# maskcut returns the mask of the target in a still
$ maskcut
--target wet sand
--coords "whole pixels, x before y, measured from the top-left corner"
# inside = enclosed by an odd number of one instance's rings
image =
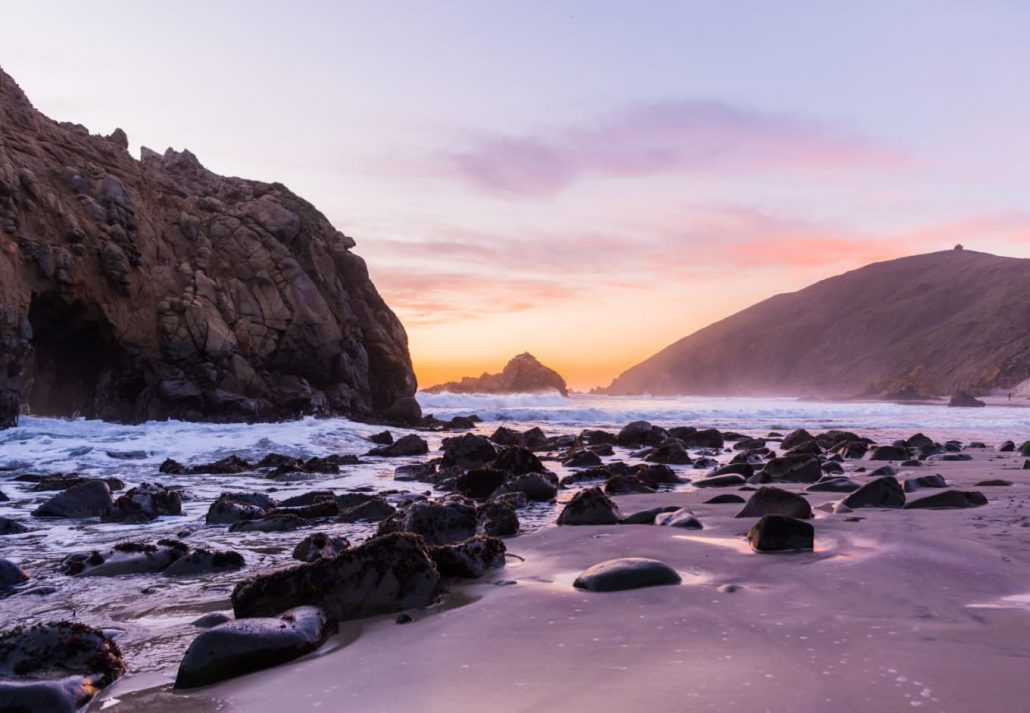
[[[426,712],[483,711],[728,711],[888,711],[1011,712],[1025,707],[1030,634],[1030,471],[1021,470],[1023,457],[972,450],[974,462],[926,464],[901,475],[942,474],[951,485],[966,489],[985,478],[1007,478],[1014,487],[979,487],[991,501],[984,507],[960,510],[862,510],[838,515],[816,510],[816,552],[801,554],[754,554],[740,537],[755,520],[733,518],[741,505],[703,505],[726,488],[617,497],[623,512],[670,504],[690,506],[706,526],[701,532],[649,526],[550,527],[508,540],[509,552],[524,557],[472,584],[452,585],[441,606],[411,613],[415,622],[399,626],[391,616],[348,623],[322,650],[295,662],[188,693],[167,690],[175,670],[126,677],[100,695],[89,710],[113,710]],[[584,593],[570,586],[575,574],[598,561],[625,556],[658,558],[683,573],[684,584],[610,593]],[[839,495],[815,492],[807,495],[814,507],[839,499]],[[940,491],[928,490],[908,495],[910,500]]]

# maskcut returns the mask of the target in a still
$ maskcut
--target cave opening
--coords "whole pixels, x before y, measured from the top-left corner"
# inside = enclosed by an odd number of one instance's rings
[[[120,372],[124,359],[111,326],[97,309],[90,309],[78,302],[69,302],[54,294],[47,293],[33,296],[29,311],[32,339],[27,382],[23,397],[30,413],[39,416],[63,417],[112,418],[112,407],[116,410],[125,407],[118,403],[119,395],[113,393],[115,384],[124,382],[125,374]]]

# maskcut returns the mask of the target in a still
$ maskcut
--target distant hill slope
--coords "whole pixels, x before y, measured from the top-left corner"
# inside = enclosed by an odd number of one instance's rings
[[[430,393],[448,392],[453,393],[492,393],[496,394],[533,393],[556,391],[563,396],[568,396],[566,383],[559,373],[543,365],[532,354],[524,353],[512,358],[500,373],[496,374],[483,373],[480,377],[465,377],[459,381],[440,384],[423,390]]]
[[[995,387],[1010,388],[1030,377],[1030,261],[964,250],[951,250],[876,263],[817,283],[797,292],[778,295],[689,335],[620,375],[605,391],[610,394],[641,394],[869,396],[944,395],[960,387],[980,392]]]

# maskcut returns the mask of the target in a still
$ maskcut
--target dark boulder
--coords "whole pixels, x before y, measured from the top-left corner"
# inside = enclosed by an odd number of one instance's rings
[[[29,528],[17,521],[6,517],[0,517],[0,536],[20,534],[25,533],[30,531]]]
[[[832,477],[825,478],[805,488],[805,492],[821,492],[848,493],[859,489],[861,484],[847,477]]]
[[[345,537],[331,535],[323,532],[310,534],[296,545],[292,554],[293,558],[303,562],[312,562],[319,559],[330,559],[351,546],[349,542]]]
[[[69,622],[52,622],[17,627],[0,633],[0,709],[7,713],[73,713],[90,701],[97,692],[119,678],[126,671],[122,655],[114,641],[105,633],[81,624]]]
[[[277,512],[269,514],[256,518],[237,521],[229,526],[229,532],[287,532],[312,525],[310,521],[295,514]]]
[[[678,573],[666,564],[657,560],[642,558],[621,558],[595,564],[581,573],[574,582],[574,586],[579,589],[596,592],[611,592],[653,586],[679,584],[682,580]]]
[[[1002,479],[988,479],[975,483],[975,486],[980,487],[1009,487],[1014,485],[1013,481]]]
[[[1006,440],[997,447],[998,452],[1015,452],[1015,443],[1011,440]]]
[[[543,471],[544,467],[539,458],[530,449],[520,446],[509,446],[501,449],[493,463],[493,467],[502,470],[515,474],[521,474],[534,473]]]
[[[113,504],[110,488],[106,482],[97,480],[83,483],[64,490],[55,495],[37,508],[32,514],[37,517],[76,518],[99,516],[108,511]]]
[[[730,487],[744,485],[748,480],[742,475],[732,473],[720,475],[714,475],[703,478],[696,479],[691,482],[692,486],[698,488],[713,488]]]
[[[477,527],[476,508],[466,502],[453,500],[440,502],[414,502],[379,524],[379,535],[396,532],[412,533],[421,536],[428,545],[450,544],[463,541],[475,535]]]
[[[705,501],[704,504],[742,504],[746,501],[744,498],[738,495],[729,493],[724,493],[715,496]]]
[[[364,498],[352,505],[343,508],[344,502],[350,502],[351,498],[345,498],[341,503],[342,496],[338,496],[337,501],[341,508],[339,521],[346,523],[369,522],[380,522],[396,513],[396,509],[381,497],[375,496]]]
[[[815,483],[823,476],[819,460],[809,455],[786,455],[781,457],[771,459],[765,464],[764,471],[768,477],[775,481],[801,483]]]
[[[206,523],[210,525],[223,524],[233,524],[243,521],[257,519],[266,515],[270,509],[259,505],[238,501],[232,497],[233,494],[223,494],[211,504],[205,518]]]
[[[810,442],[815,442],[815,438],[810,433],[804,429],[796,429],[782,438],[781,445],[782,450],[788,450],[802,444]]]
[[[185,689],[200,687],[248,673],[272,667],[295,659],[317,649],[336,629],[335,623],[330,623],[324,611],[313,606],[301,606],[289,610],[274,618],[251,618],[228,622],[204,631],[189,646],[180,664],[175,682],[175,689]]]
[[[957,390],[952,396],[948,405],[950,407],[982,407],[986,406],[986,402],[977,399],[967,392],[963,390]]]
[[[945,509],[979,507],[988,503],[987,498],[979,491],[946,490],[916,500],[910,501],[905,505],[905,509]]]
[[[748,517],[760,517],[768,515],[786,516],[792,518],[798,518],[807,519],[812,517],[811,507],[807,500],[801,495],[775,487],[763,486],[753,493],[743,509],[735,516],[739,518]]]
[[[601,466],[602,462],[601,458],[594,452],[587,450],[579,450],[568,455],[562,462],[563,466],[569,468],[591,468]]]
[[[498,457],[494,444],[486,437],[473,434],[465,434],[457,437],[444,439],[442,446],[443,452],[441,467],[446,468],[455,467],[465,469],[483,467],[492,463]]]
[[[216,551],[200,548],[175,560],[172,564],[163,571],[163,576],[194,576],[202,574],[227,572],[238,570],[245,566],[245,561],[242,555],[232,550]]]
[[[906,498],[903,490],[897,479],[892,476],[884,476],[876,479],[864,485],[844,498],[840,503],[844,506],[851,509],[867,507],[882,508],[900,508],[904,506]]]
[[[764,516],[750,528],[747,535],[752,548],[757,552],[783,552],[810,551],[814,549],[814,527],[809,523],[799,519],[777,514],[769,514]]]
[[[447,545],[429,546],[428,551],[442,577],[478,578],[483,576],[487,571],[504,566],[506,549],[504,542],[496,537],[477,535],[461,542]]]
[[[335,500],[335,496],[332,490],[316,490],[310,491],[278,501],[275,505],[276,508],[298,508],[310,506],[329,500]]]
[[[409,434],[402,437],[391,444],[378,447],[371,450],[366,454],[370,456],[387,457],[402,457],[423,455],[428,453],[428,443],[422,438],[414,434]]]
[[[391,445],[394,441],[393,434],[389,431],[383,431],[367,437],[369,441],[378,445]]]
[[[29,580],[29,576],[19,566],[7,559],[0,558],[0,596],[12,588]]]
[[[681,441],[674,438],[669,438],[653,449],[644,459],[647,462],[674,465],[692,464],[692,459],[688,452],[685,444]]]
[[[274,615],[289,608],[305,605],[322,606],[330,619],[340,621],[427,606],[435,599],[440,575],[421,538],[408,533],[391,533],[342,552],[332,559],[322,559],[251,579],[237,584],[232,594],[233,609],[237,618]]]
[[[557,477],[548,473],[532,473],[511,477],[495,492],[494,496],[513,493],[523,493],[529,500],[539,502],[549,502],[557,497],[558,486]]]
[[[685,481],[673,471],[669,466],[662,464],[640,464],[629,473],[642,481],[653,486],[679,484]]]
[[[754,473],[754,465],[744,462],[738,462],[721,466],[713,471],[710,476],[737,474],[747,478],[751,477]]]
[[[907,493],[926,488],[944,488],[948,487],[945,479],[939,474],[929,475],[905,479],[903,483],[903,490]]]
[[[644,510],[633,513],[622,520],[622,524],[631,525],[653,525],[658,515],[679,510],[680,508],[676,506],[663,506]]]
[[[868,460],[879,461],[903,461],[909,459],[910,454],[907,448],[893,445],[887,446],[876,446],[868,456]]]
[[[628,424],[622,428],[616,438],[617,444],[622,447],[633,448],[649,445],[656,445],[665,439],[665,430],[653,426],[648,421],[636,421]]]
[[[486,500],[510,478],[509,473],[503,470],[491,468],[475,468],[461,474],[455,480],[455,490],[465,496],[477,500]]]
[[[150,574],[162,572],[188,553],[188,548],[184,543],[174,540],[161,540],[156,544],[146,544],[135,542],[122,542],[103,552],[95,551],[70,555],[62,561],[61,568],[64,573],[75,576],[116,576],[130,574]]]
[[[151,521],[160,516],[177,516],[182,514],[180,493],[155,483],[143,483],[117,498],[110,509],[100,517],[103,522],[142,523]]]
[[[476,512],[477,520],[477,532],[484,535],[495,537],[515,536],[518,532],[520,524],[515,507],[509,503],[502,500],[493,500],[479,507]]]
[[[634,476],[614,475],[605,482],[603,488],[605,493],[612,495],[639,494],[645,494],[657,492],[655,487],[644,482]]]
[[[704,529],[701,521],[689,510],[682,508],[677,510],[656,515],[654,521],[654,525],[687,529]]]
[[[935,444],[933,440],[920,432],[915,434],[904,441],[906,447],[919,449],[920,448],[933,447]]]
[[[614,502],[598,487],[591,487],[576,493],[570,501],[564,506],[557,519],[557,525],[609,525],[619,523],[622,519],[621,514]]]

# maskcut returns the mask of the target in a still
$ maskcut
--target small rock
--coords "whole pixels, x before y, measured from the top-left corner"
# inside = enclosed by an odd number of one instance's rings
[[[400,457],[424,455],[428,453],[428,443],[420,437],[414,434],[410,434],[402,437],[391,444],[378,447],[371,450],[366,454],[370,456],[387,457]]]
[[[334,557],[340,552],[349,548],[350,544],[346,538],[319,532],[307,536],[295,547],[292,554],[293,558],[303,562],[312,562],[318,559],[328,559]]]
[[[753,549],[758,552],[810,551],[814,549],[814,527],[808,522],[787,516],[771,514],[763,516],[748,532],[748,538]]]
[[[447,545],[430,546],[428,550],[442,577],[479,578],[489,570],[504,566],[506,549],[504,542],[498,538],[478,535],[458,543]]]
[[[658,560],[634,557],[610,560],[593,565],[580,574],[573,583],[576,588],[595,592],[611,592],[652,586],[680,584],[682,580],[678,573],[666,564]]]
[[[801,495],[775,487],[763,486],[758,489],[750,498],[743,509],[735,516],[739,518],[748,517],[760,517],[768,515],[773,515],[807,519],[812,517],[811,507],[807,500]]]
[[[620,512],[612,500],[597,487],[591,487],[578,492],[563,508],[557,519],[557,525],[604,525],[617,524],[622,520]]]
[[[905,504],[905,494],[900,484],[894,476],[884,476],[869,482],[847,496],[841,501],[841,505],[852,510],[864,507],[887,508],[902,508]]]
[[[939,474],[929,475],[905,479],[903,483],[903,490],[907,493],[926,488],[943,488],[947,487],[947,483],[943,477]]]
[[[945,490],[907,503],[904,509],[944,509],[978,507],[988,503],[987,498],[978,491]]]
[[[675,511],[659,514],[655,518],[654,525],[690,529],[703,529],[703,526],[699,519],[690,511],[686,509],[679,509]]]

